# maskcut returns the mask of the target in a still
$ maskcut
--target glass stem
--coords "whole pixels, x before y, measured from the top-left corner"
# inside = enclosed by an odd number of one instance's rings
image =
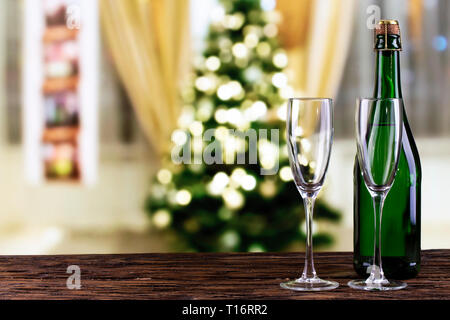
[[[374,249],[373,264],[371,268],[371,273],[369,277],[366,282],[371,283],[382,283],[387,282],[382,267],[382,258],[381,253],[382,235],[381,231],[382,219],[382,214],[384,203],[386,197],[386,193],[377,193],[373,195],[374,217]]]
[[[303,279],[312,279],[317,278],[316,272],[314,267],[313,250],[312,227],[315,198],[314,196],[307,196],[303,198],[305,210],[306,226],[306,242],[305,263],[304,268],[302,276]]]

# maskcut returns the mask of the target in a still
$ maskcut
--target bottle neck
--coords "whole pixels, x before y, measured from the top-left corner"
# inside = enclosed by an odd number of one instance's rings
[[[375,98],[402,98],[401,86],[400,71],[400,51],[394,51],[388,50],[384,51],[378,50],[376,52],[376,64],[375,81],[374,94],[373,94]]]

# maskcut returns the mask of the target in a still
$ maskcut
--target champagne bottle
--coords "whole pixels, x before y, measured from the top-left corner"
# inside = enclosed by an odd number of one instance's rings
[[[403,119],[402,148],[395,180],[386,198],[383,213],[381,229],[382,237],[381,251],[384,271],[387,278],[400,279],[408,279],[416,276],[420,269],[421,231],[421,166],[418,152],[406,115],[405,109],[403,109]],[[399,25],[396,20],[381,20],[375,31],[375,42],[376,64],[374,98],[402,98],[400,72],[400,53],[402,48]],[[365,185],[357,159],[354,168],[354,267],[357,273],[364,277],[368,277],[368,269],[372,264],[374,248],[374,212],[372,199]]]

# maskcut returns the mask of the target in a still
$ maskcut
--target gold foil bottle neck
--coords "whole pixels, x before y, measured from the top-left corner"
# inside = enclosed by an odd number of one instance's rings
[[[374,31],[374,49],[384,51],[402,51],[401,41],[401,37],[399,24],[398,20],[384,19],[379,21],[377,26]],[[388,36],[391,35],[398,36],[398,42],[399,48],[392,48],[388,47]],[[377,38],[380,35],[384,36],[384,48],[376,47]]]
[[[384,19],[378,22],[379,25],[399,25],[398,20],[394,20]]]

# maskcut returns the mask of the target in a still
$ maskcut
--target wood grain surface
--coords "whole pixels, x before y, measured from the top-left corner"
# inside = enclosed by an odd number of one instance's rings
[[[35,256],[0,256],[0,299],[272,299],[332,299],[336,300],[383,299],[439,299],[450,299],[450,250],[432,250],[422,252],[422,269],[418,277],[407,281],[408,289],[392,292],[366,292],[350,289],[346,284],[349,280],[357,277],[352,268],[352,253],[319,253],[315,255],[316,269],[322,278],[338,281],[340,286],[337,290],[315,293],[293,292],[280,288],[279,283],[289,278],[297,277],[303,265],[304,253],[243,253],[149,254],[95,255]],[[66,273],[68,265],[78,265],[81,270],[81,289],[68,289],[66,285],[67,278],[71,275]]]

